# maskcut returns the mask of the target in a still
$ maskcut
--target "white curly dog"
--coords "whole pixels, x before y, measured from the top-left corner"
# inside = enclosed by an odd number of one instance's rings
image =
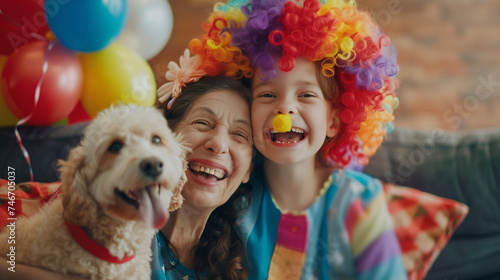
[[[185,180],[185,157],[187,150],[181,143],[180,138],[171,132],[163,115],[156,108],[127,105],[120,105],[108,109],[99,114],[86,129],[81,144],[70,151],[68,160],[59,162],[63,192],[53,201],[32,217],[18,219],[16,227],[16,262],[41,267],[66,274],[70,273],[93,279],[150,279],[151,242],[154,235],[166,222],[170,211],[177,209],[181,204],[183,199],[180,193]],[[7,242],[0,242],[0,253],[5,256],[10,246]],[[4,230],[0,236],[0,240],[7,240],[8,231]]]

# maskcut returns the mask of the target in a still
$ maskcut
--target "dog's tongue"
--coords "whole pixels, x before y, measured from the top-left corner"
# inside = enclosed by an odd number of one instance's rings
[[[167,211],[167,207],[162,205],[159,197],[158,190],[152,185],[138,191],[136,193],[138,199],[139,207],[139,212],[143,220],[148,226],[153,227],[159,229],[164,225],[167,220],[169,215]]]

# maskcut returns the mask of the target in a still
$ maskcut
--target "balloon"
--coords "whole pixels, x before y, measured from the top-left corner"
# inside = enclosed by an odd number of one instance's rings
[[[42,78],[44,64],[49,43],[45,41],[32,41],[20,48],[9,56],[4,67],[1,78],[2,94],[9,109],[20,119],[34,113],[27,123],[33,125],[49,125],[66,118],[76,105],[80,97],[82,85],[82,70],[77,56],[71,51],[65,48],[60,43],[55,43],[48,55],[48,67],[41,83],[38,103],[34,107],[36,87]]]
[[[173,15],[172,10],[167,0],[128,0],[129,13],[129,18],[124,30],[116,42],[118,42],[130,48],[138,53],[147,60],[158,54],[164,47],[167,43],[172,32],[173,24]]]
[[[10,1],[2,0],[0,3],[0,9],[2,13],[0,15],[0,54],[4,55],[8,55],[20,46],[25,44],[34,39],[32,33],[39,34],[42,38],[49,29],[43,8],[44,0],[22,0]]]
[[[72,112],[69,114],[68,119],[68,123],[69,125],[76,124],[76,123],[88,121],[92,119],[85,110],[82,104],[81,105],[81,101],[79,101]]]
[[[99,52],[93,53],[80,53],[79,57],[83,68],[84,76],[82,96],[81,100],[84,107],[90,116],[95,117],[99,111],[108,107],[112,104],[119,103],[123,103],[127,104],[131,103],[146,106],[154,106],[156,99],[156,85],[154,75],[148,63],[139,55],[133,51],[117,43],[116,43]]]
[[[0,126],[13,126],[17,123],[18,119],[11,113],[8,107],[5,103],[4,99],[1,93],[1,87],[0,90]],[[0,73],[1,73],[7,58],[6,56],[0,55]]]
[[[62,44],[71,49],[82,52],[92,52],[100,50],[104,48],[117,39],[126,24],[128,11],[126,0],[47,0],[45,3],[45,11],[50,28],[56,37]]]

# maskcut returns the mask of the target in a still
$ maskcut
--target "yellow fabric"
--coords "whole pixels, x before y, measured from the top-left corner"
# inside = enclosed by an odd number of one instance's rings
[[[300,252],[296,251],[277,245],[275,248],[271,261],[269,271],[269,279],[285,279],[289,280],[300,279],[301,274],[303,265],[305,258],[305,254]]]

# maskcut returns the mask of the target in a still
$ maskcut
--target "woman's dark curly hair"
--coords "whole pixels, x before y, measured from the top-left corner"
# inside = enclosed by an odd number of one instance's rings
[[[242,202],[242,197],[249,195],[249,185],[241,185],[227,202],[214,210],[211,214],[208,220],[198,245],[195,249],[196,271],[197,277],[202,272],[207,271],[207,279],[243,279],[245,272],[243,264],[244,260],[244,249],[238,234],[236,234],[234,226],[237,218],[245,207],[239,204]]]
[[[242,202],[242,197],[249,196],[249,186],[240,186],[227,202],[214,210],[210,215],[199,242],[192,250],[194,250],[194,262],[196,267],[195,271],[197,279],[243,279],[245,272],[243,263],[244,261],[244,249],[241,241],[235,230],[235,226],[236,220],[245,207]],[[253,95],[248,87],[242,84],[241,80],[236,80],[226,76],[207,76],[202,78],[197,82],[189,84],[183,88],[181,93],[174,101],[171,109],[165,110],[165,114],[170,128],[174,131],[190,110],[192,104],[200,97],[209,92],[217,90],[230,90],[243,97],[250,107]],[[174,253],[176,251],[172,244],[169,244]]]

